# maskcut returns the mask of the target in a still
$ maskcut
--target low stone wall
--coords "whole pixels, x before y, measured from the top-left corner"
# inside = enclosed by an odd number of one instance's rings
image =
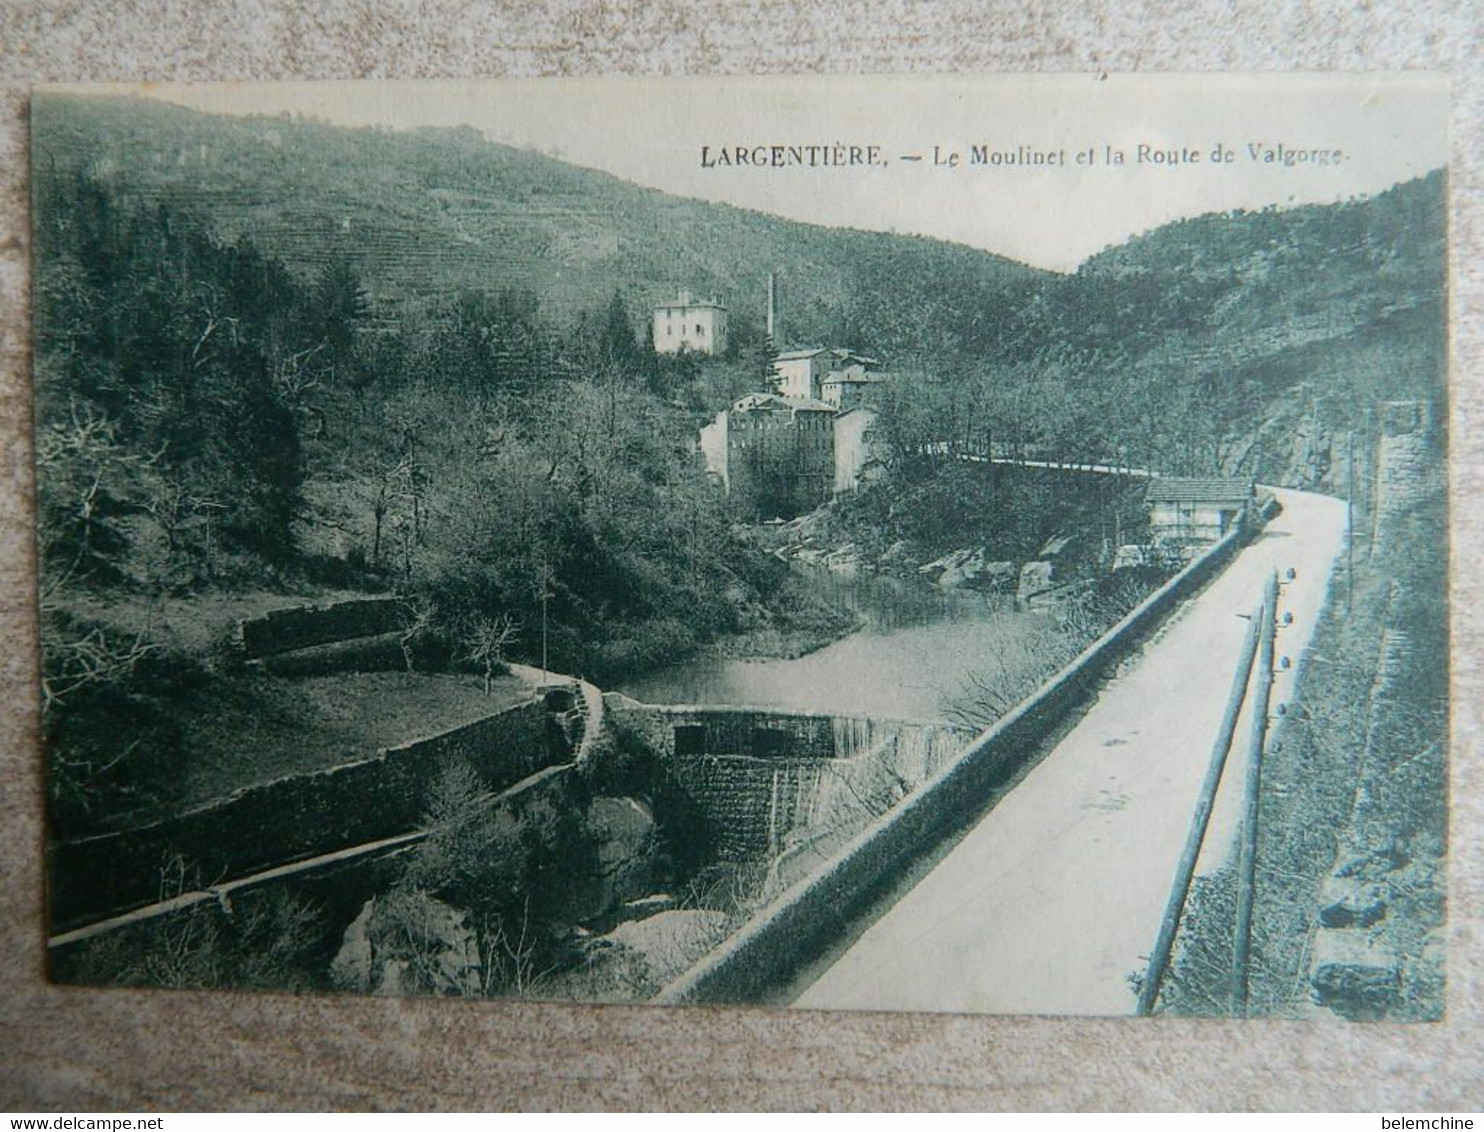
[[[619,736],[637,738],[650,750],[666,759],[694,759],[701,756],[775,759],[836,758],[835,715],[702,705],[654,705],[639,703],[617,692],[604,695],[607,716]]]
[[[1142,641],[1167,614],[1223,568],[1265,520],[1237,529],[1183,569],[1089,647],[1038,692],[978,737],[958,758],[852,840],[830,860],[787,891],[708,957],[660,993],[659,1002],[759,1002],[788,982],[801,966],[819,956],[864,908],[927,850],[980,815],[1000,791],[1044,754],[1047,742],[1061,730],[1068,716],[1092,695],[1098,679]]]
[[[502,790],[541,769],[570,760],[571,748],[549,710],[541,703],[528,703],[467,725],[318,772],[291,776],[244,789],[227,798],[148,826],[54,845],[50,857],[52,928],[62,929],[161,899],[161,867],[178,857],[204,887],[251,872],[415,829],[425,812],[429,789],[447,764],[460,760],[475,768],[490,789]]]
[[[259,617],[242,620],[238,625],[240,641],[245,655],[250,659],[257,659],[312,646],[393,632],[403,627],[404,615],[401,603],[393,597],[377,597],[342,601],[320,606],[306,605],[274,610]]]

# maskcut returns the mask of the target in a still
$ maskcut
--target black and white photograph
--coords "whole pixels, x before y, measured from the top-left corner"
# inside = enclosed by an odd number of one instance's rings
[[[614,79],[39,86],[30,104],[36,498],[49,978],[85,986],[844,1010],[1433,1022],[1444,1018],[1449,736],[1447,230],[1448,84],[1431,74],[1088,75]]]

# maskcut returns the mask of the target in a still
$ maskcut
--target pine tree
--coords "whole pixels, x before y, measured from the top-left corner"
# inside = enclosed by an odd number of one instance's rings
[[[783,377],[777,366],[779,353],[771,335],[766,335],[756,347],[749,367],[757,378],[762,388],[776,394],[781,394],[783,386]]]

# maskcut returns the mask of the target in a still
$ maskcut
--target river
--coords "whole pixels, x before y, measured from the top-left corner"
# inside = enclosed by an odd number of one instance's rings
[[[860,630],[802,657],[791,659],[736,659],[701,656],[639,676],[619,685],[617,690],[644,702],[745,706],[919,720],[953,719],[948,705],[960,698],[972,675],[997,680],[1033,661],[1051,627],[1047,615],[1016,611],[1013,597],[960,591],[943,592],[930,585],[868,575],[845,578],[819,567],[793,566],[823,600],[855,610],[865,622]]]

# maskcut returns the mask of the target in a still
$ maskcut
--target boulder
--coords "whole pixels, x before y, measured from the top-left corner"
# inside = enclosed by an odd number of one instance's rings
[[[1054,564],[1047,561],[1033,561],[1027,563],[1021,568],[1017,590],[1017,597],[1022,601],[1050,590],[1054,587],[1053,577],[1054,573]]]
[[[330,969],[334,983],[339,989],[390,996],[425,995],[478,995],[483,981],[477,937],[465,911],[420,892],[395,892],[369,900],[347,929]]]
[[[1363,883],[1352,877],[1332,877],[1326,884],[1321,895],[1320,924],[1327,928],[1369,927],[1385,918],[1391,894],[1387,885],[1372,883]]]
[[[965,559],[972,554],[972,550],[958,550],[918,567],[917,573],[935,578]]]
[[[957,552],[951,559],[949,564],[938,577],[936,581],[939,587],[945,589],[959,588],[974,583],[984,571],[986,563],[985,551],[982,547],[976,550]]]
[[[1006,561],[989,561],[985,547],[958,550],[918,568],[918,573],[931,577],[941,589],[969,588],[990,589],[1007,589],[1014,581],[1017,572],[1014,563]]]
[[[622,924],[603,938],[643,957],[653,983],[662,986],[681,974],[719,943],[726,935],[729,919],[726,913],[709,909],[690,909],[661,912],[647,918]]]
[[[342,989],[365,992],[371,988],[373,973],[373,950],[369,935],[369,924],[376,902],[374,896],[363,907],[345,931],[340,948],[331,963],[330,973],[333,984]]]
[[[1398,1000],[1401,987],[1400,965],[1397,957],[1388,953],[1361,928],[1327,928],[1319,930],[1315,941],[1310,980],[1315,1002],[1350,1020],[1378,1020],[1385,1017]]]

